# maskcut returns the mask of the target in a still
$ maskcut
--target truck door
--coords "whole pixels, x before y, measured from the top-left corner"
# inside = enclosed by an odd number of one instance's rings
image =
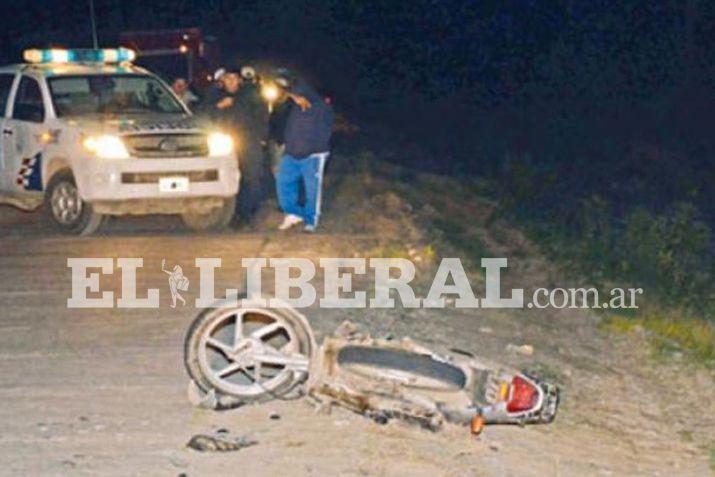
[[[5,157],[4,149],[5,137],[5,126],[7,115],[9,108],[9,97],[15,77],[15,73],[0,73],[0,190],[6,190],[10,186],[10,182],[6,177],[6,165],[7,161]]]
[[[32,77],[23,75],[17,88],[12,105],[10,118],[5,118],[2,130],[3,142],[2,146],[5,165],[4,178],[10,186],[9,190],[18,192],[29,191],[42,191],[42,145],[40,141],[45,117],[45,109],[41,90],[38,81]]]

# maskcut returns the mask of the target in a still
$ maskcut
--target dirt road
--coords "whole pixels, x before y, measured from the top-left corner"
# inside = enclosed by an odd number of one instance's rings
[[[217,283],[240,283],[240,258],[250,256],[340,256],[374,248],[370,237],[318,235],[280,236],[271,231],[201,235],[185,232],[174,219],[135,219],[119,221],[94,238],[66,238],[47,231],[40,218],[0,206],[0,470],[0,475],[76,475],[209,476],[226,475],[522,475],[707,475],[709,471],[707,442],[715,438],[712,378],[707,372],[683,363],[653,363],[644,340],[639,336],[612,337],[598,330],[595,318],[584,312],[470,311],[385,310],[380,312],[307,310],[307,314],[320,337],[348,317],[377,334],[408,335],[431,343],[468,349],[524,367],[538,368],[562,384],[564,402],[555,424],[546,426],[488,428],[480,438],[472,439],[465,428],[450,428],[435,434],[395,424],[380,426],[342,410],[317,415],[306,401],[276,402],[219,413],[191,408],[186,396],[187,379],[182,360],[182,337],[196,311],[191,307],[171,309],[161,260],[182,265],[193,286],[197,280],[193,257],[221,257],[225,265],[217,274]],[[159,310],[68,309],[65,302],[72,292],[67,257],[144,257],[144,269],[140,270],[138,289],[161,288],[161,302]],[[184,447],[192,435],[221,428],[257,439],[256,446],[228,454],[201,454]],[[510,356],[503,351],[507,343],[530,343],[537,349],[533,357]],[[102,289],[120,291],[118,271],[101,279]],[[196,289],[190,288],[186,296],[191,305]]]

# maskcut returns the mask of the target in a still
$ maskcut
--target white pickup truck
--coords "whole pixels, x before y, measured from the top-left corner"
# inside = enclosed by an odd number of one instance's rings
[[[48,218],[66,233],[86,235],[97,231],[106,216],[134,214],[180,214],[186,225],[197,230],[227,226],[234,213],[240,178],[238,159],[231,136],[201,125],[161,79],[130,63],[134,56],[131,50],[121,48],[101,50],[26,50],[24,64],[0,67],[0,201],[27,209],[44,208]]]

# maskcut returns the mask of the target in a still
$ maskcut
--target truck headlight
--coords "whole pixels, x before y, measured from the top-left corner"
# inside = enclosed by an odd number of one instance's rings
[[[84,148],[98,157],[105,159],[124,159],[129,158],[129,154],[123,142],[119,137],[111,135],[101,135],[97,136],[88,136],[83,141]]]
[[[261,94],[266,101],[270,103],[274,102],[279,98],[280,92],[277,86],[271,83],[267,83],[262,86],[261,90]]]
[[[209,156],[224,156],[233,153],[234,149],[234,142],[230,135],[218,132],[215,132],[208,135],[208,140]]]

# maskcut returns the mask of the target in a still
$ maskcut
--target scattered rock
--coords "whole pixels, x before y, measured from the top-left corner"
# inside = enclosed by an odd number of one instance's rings
[[[524,344],[522,345],[508,344],[505,349],[509,352],[526,356],[532,356],[534,353],[534,349],[532,345]]]
[[[189,464],[188,461],[178,457],[172,456],[169,459],[170,462],[174,467],[183,469],[184,468],[188,467]]]
[[[314,411],[315,409],[316,414],[326,415],[330,415],[332,412],[332,403],[330,402],[316,402],[314,406]]]
[[[358,333],[358,328],[356,324],[349,320],[345,320],[335,331],[335,335],[343,338],[348,339],[352,337]]]
[[[271,415],[270,413],[269,419],[274,420],[280,420],[281,418],[281,416],[277,413],[272,413]]]
[[[306,443],[305,441],[295,440],[290,440],[285,442],[285,447],[291,447],[295,448],[299,447],[303,447]]]

